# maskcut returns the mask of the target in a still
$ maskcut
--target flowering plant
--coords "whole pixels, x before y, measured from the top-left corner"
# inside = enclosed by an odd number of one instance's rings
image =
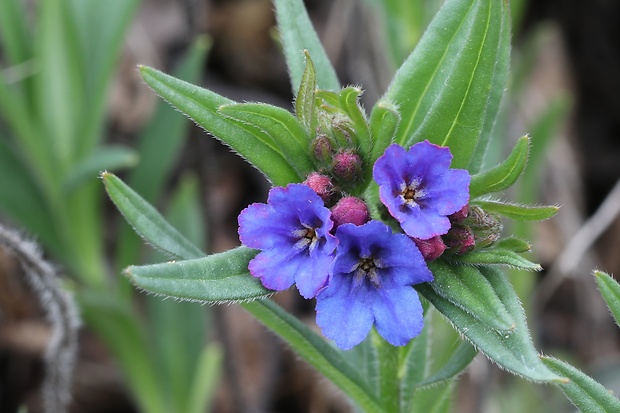
[[[538,355],[530,337],[522,307],[502,268],[510,267],[536,271],[541,267],[520,254],[530,250],[526,241],[502,237],[500,216],[525,221],[548,219],[556,213],[558,207],[517,205],[490,199],[488,195],[508,189],[524,171],[528,155],[529,137],[520,138],[508,158],[496,166],[482,169],[508,73],[510,44],[509,8],[507,2],[488,0],[447,0],[408,59],[401,66],[384,95],[367,115],[359,102],[361,88],[341,87],[300,1],[275,0],[275,6],[295,97],[295,113],[262,103],[238,103],[145,66],[140,68],[143,79],[160,95],[250,162],[274,184],[266,204],[252,204],[239,215],[239,236],[243,245],[227,252],[206,256],[174,230],[157,212],[112,174],[102,175],[111,198],[143,237],[178,261],[153,265],[129,267],[125,272],[138,287],[162,295],[210,303],[237,302],[278,335],[367,412],[447,411],[454,379],[467,367],[479,351],[504,369],[532,381],[557,384],[576,405],[588,412],[593,403],[612,411],[620,411],[620,402],[600,385],[564,363]],[[323,334],[322,338],[267,297],[294,284],[304,298],[316,298],[316,321]],[[435,311],[441,313],[464,339],[441,355],[443,364],[433,370],[428,356],[437,356],[429,344],[433,333],[422,327]],[[358,348],[356,363],[351,363],[351,348]]]

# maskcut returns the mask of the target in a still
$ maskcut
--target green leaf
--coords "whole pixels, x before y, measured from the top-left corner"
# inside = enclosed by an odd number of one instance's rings
[[[32,43],[27,25],[28,20],[26,17],[24,2],[19,0],[4,0],[0,2],[0,38],[2,41],[2,47],[8,62],[12,66],[25,62],[31,55],[31,47]]]
[[[468,341],[461,341],[461,342],[450,358],[442,367],[438,372],[420,382],[415,386],[421,388],[434,386],[440,384],[445,384],[452,380],[462,373],[470,364],[478,353],[478,352]]]
[[[88,326],[94,329],[112,352],[122,368],[137,403],[141,410],[146,413],[163,413],[167,411],[157,380],[157,375],[148,353],[145,349],[149,347],[144,330],[128,307],[116,300],[113,296],[94,292],[81,291],[78,296],[81,312]]]
[[[436,294],[449,301],[491,328],[502,331],[511,331],[515,325],[508,311],[500,300],[487,279],[475,267],[452,266],[444,262],[436,261],[428,264],[434,276],[434,281],[428,284]]]
[[[291,113],[284,109],[272,105],[257,103],[240,103],[220,106],[219,111],[222,115],[253,126],[267,134],[280,150],[287,161],[297,172],[300,177],[304,177],[315,168],[309,156],[309,149],[310,143],[308,135],[304,128]]]
[[[594,271],[594,275],[600,292],[611,312],[617,324],[620,326],[620,284],[613,278],[604,272],[598,271]]]
[[[509,332],[500,332],[483,323],[477,318],[440,296],[426,283],[416,285],[416,289],[426,298],[451,322],[455,329],[491,360],[512,373],[537,382],[562,381],[564,379],[551,371],[541,362],[529,334],[523,309],[510,283],[500,269],[481,266],[480,271],[488,279],[491,286],[515,323],[515,328]]]
[[[191,383],[191,387],[189,393],[187,413],[204,413],[210,406],[216,390],[221,373],[223,361],[223,353],[219,346],[211,344],[204,348],[198,361],[195,371],[195,375]]]
[[[483,200],[476,200],[475,204],[480,206],[484,210],[488,212],[494,212],[517,221],[538,221],[548,219],[552,217],[558,212],[559,208],[558,206],[549,206],[527,205],[512,204],[499,201]]]
[[[140,236],[156,248],[174,257],[185,259],[197,258],[206,255],[201,250],[183,236],[164,219],[153,207],[113,174],[103,173],[102,178],[109,196],[128,222]]]
[[[236,103],[230,100],[198,86],[185,82],[148,67],[141,66],[140,71],[143,78],[150,87],[163,98],[182,112],[191,117],[194,121],[231,147],[263,173],[276,186],[283,186],[291,182],[298,182],[300,178],[281,153],[267,142],[261,141],[233,122],[219,115],[218,108],[222,105]]]
[[[401,126],[397,132],[396,141],[407,148],[419,141],[426,139],[437,144],[450,147],[454,156],[452,166],[456,168],[466,168],[470,162],[488,118],[493,118],[498,106],[496,94],[506,76],[507,65],[495,63],[505,58],[509,37],[505,35],[508,22],[509,9],[506,2],[491,0],[453,0],[446,2],[434,19],[413,52],[397,72],[394,79],[384,97],[399,107],[402,119]]]
[[[316,81],[316,74],[312,60],[307,50],[304,51],[306,64],[301,81],[300,86],[295,99],[295,112],[298,119],[304,126],[309,136],[313,136],[317,121],[316,116],[315,93],[317,84]]]
[[[479,196],[504,190],[512,186],[523,172],[527,163],[529,151],[529,136],[524,136],[518,140],[513,150],[507,159],[501,164],[472,176],[470,186],[470,200]]]
[[[509,238],[501,239],[494,244],[494,247],[501,249],[504,249],[512,251],[516,253],[522,253],[531,251],[531,246],[528,242],[519,238],[511,237]]]
[[[388,343],[373,329],[370,337],[374,346],[377,350],[377,356],[379,377],[379,390],[380,398],[388,412],[395,412],[399,411],[400,399],[400,384],[399,375],[400,349]]]
[[[542,361],[553,370],[569,379],[562,382],[556,383],[576,407],[585,413],[592,413],[596,412],[605,413],[615,413],[620,411],[620,400],[614,396],[612,392],[593,379],[569,364],[551,357],[543,357]]]
[[[257,300],[249,302],[241,303],[244,308],[288,343],[297,354],[318,370],[322,375],[330,380],[355,402],[362,412],[387,413],[377,396],[357,370],[346,361],[341,353],[326,342],[298,319],[285,311],[271,300]]]
[[[355,132],[357,136],[357,143],[360,154],[364,160],[369,156],[372,145],[372,141],[370,129],[365,113],[359,102],[359,98],[363,91],[359,88],[350,86],[345,88],[340,92],[339,97],[340,107],[344,109],[351,120],[352,120]]]
[[[302,0],[274,0],[279,31],[282,40],[285,56],[291,79],[292,90],[294,94],[299,90],[305,67],[304,56],[305,49],[312,58],[316,72],[317,84],[319,88],[329,90],[336,91],[341,88],[335,72],[313,27]]]
[[[416,413],[420,412],[429,413],[450,413],[453,395],[454,385],[451,381],[447,383],[432,387],[427,387],[416,390],[413,397],[413,402],[411,408],[407,413]]]
[[[207,303],[218,303],[263,298],[270,295],[273,291],[265,289],[259,280],[251,275],[248,268],[249,261],[256,256],[257,251],[244,247],[238,247],[225,252],[211,255],[202,258],[178,261],[142,266],[129,266],[124,272],[136,286],[153,293],[189,300]]]
[[[400,122],[400,115],[397,106],[388,101],[381,100],[375,104],[372,110],[370,118],[370,124],[373,141],[373,145],[370,157],[370,164],[374,166],[374,163],[385,151],[390,144],[394,142],[394,137]]]
[[[90,179],[95,178],[103,171],[113,171],[134,166],[138,161],[138,157],[135,151],[127,147],[121,146],[108,146],[96,148],[89,157],[74,165],[67,176],[63,185],[65,193],[69,193],[86,181]]]
[[[510,250],[501,248],[494,247],[492,248],[486,248],[478,249],[462,255],[452,255],[449,259],[451,263],[464,264],[476,266],[498,265],[511,267],[529,271],[539,271],[543,268],[538,264],[530,261],[518,254]]]

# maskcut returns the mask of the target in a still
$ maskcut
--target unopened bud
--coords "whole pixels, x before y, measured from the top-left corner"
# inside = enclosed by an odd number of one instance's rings
[[[327,135],[323,134],[318,134],[312,144],[312,152],[315,159],[321,163],[328,164],[332,157],[333,150],[333,145],[331,139]]]
[[[321,174],[317,172],[311,172],[303,183],[308,186],[326,203],[328,203],[334,194],[334,186],[331,180],[328,176]]]
[[[332,220],[334,223],[334,229],[343,224],[350,223],[357,225],[357,226],[362,225],[369,221],[370,217],[368,208],[365,202],[357,197],[348,196],[339,200],[337,204],[332,209]]]
[[[435,237],[425,240],[414,238],[412,239],[422,254],[423,258],[427,261],[433,261],[440,257],[447,248],[445,244],[440,236],[435,236]]]
[[[486,212],[477,206],[472,206],[469,215],[465,221],[474,234],[476,242],[476,246],[482,248],[486,247],[496,242],[499,238],[503,229],[503,226],[499,218],[495,215]]]
[[[334,155],[332,165],[332,171],[335,177],[345,182],[351,182],[357,179],[361,176],[362,164],[361,157],[354,151],[350,149],[338,152]]]
[[[453,214],[448,216],[448,217],[452,223],[457,223],[462,221],[469,216],[470,211],[470,207],[468,203],[465,206],[458,211]]]
[[[452,225],[452,228],[442,238],[449,251],[452,253],[462,255],[472,250],[475,245],[475,240],[474,235],[470,228],[464,225]]]

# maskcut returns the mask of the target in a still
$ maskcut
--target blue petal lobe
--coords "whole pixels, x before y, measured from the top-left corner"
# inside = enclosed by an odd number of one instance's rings
[[[380,289],[374,299],[372,305],[372,310],[375,321],[377,332],[389,343],[396,346],[401,346],[405,345],[413,338],[421,333],[423,326],[423,310],[418,295],[412,287],[402,287],[395,289]]]

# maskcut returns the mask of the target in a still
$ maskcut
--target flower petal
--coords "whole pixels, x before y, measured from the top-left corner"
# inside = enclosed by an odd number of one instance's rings
[[[423,327],[423,310],[418,296],[415,290],[411,287],[403,287],[395,289],[380,289],[372,302],[372,311],[378,333],[389,343],[396,346],[402,346],[407,344],[410,340],[419,335]]]
[[[259,278],[264,287],[272,290],[281,291],[288,289],[295,283],[295,275],[299,270],[307,261],[307,253],[296,251],[292,248],[286,253],[279,249],[275,248],[263,251],[250,261],[249,266],[250,273],[255,277]]]
[[[462,209],[469,202],[469,186],[471,178],[469,174],[466,170],[456,169],[449,169],[445,174],[442,180],[435,182],[422,199],[426,206],[434,208],[440,215],[450,215]]]
[[[451,225],[449,219],[445,216],[438,214],[433,208],[422,208],[417,207],[409,209],[406,219],[402,220],[399,219],[402,228],[405,233],[411,237],[422,239],[429,239],[435,236],[446,234],[450,228]]]

